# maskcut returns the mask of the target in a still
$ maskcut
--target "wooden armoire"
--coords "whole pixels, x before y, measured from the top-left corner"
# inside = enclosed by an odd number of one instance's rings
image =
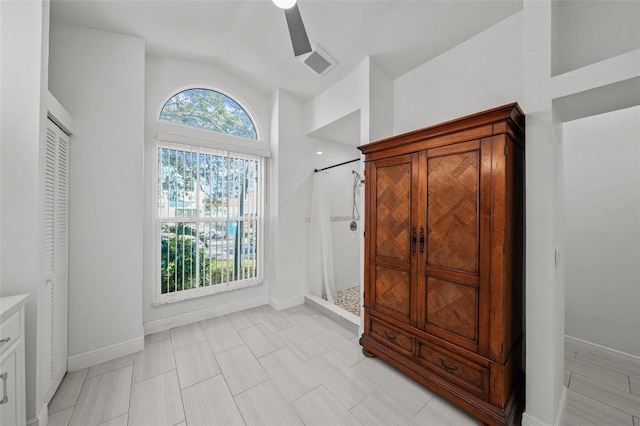
[[[360,340],[365,356],[377,356],[489,425],[510,425],[521,414],[523,397],[523,375],[521,370],[523,285],[524,171],[524,116],[518,105],[514,103],[361,146],[366,162],[365,206],[364,333]]]

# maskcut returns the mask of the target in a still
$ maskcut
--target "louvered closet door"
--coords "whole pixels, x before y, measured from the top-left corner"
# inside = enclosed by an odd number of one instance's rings
[[[411,306],[415,302],[417,257],[416,237],[417,206],[414,201],[418,199],[418,154],[411,154],[375,161],[369,166],[368,173],[371,187],[369,212],[371,212],[369,231],[371,235],[368,255],[371,260],[366,281],[374,283],[369,289],[366,302],[375,310],[407,323],[415,322],[415,307]]]
[[[419,326],[429,332],[473,351],[485,352],[487,347],[489,281],[489,269],[491,201],[490,197],[491,143],[489,139],[468,142],[427,150],[425,187],[420,189],[426,193],[426,216],[422,218],[426,226],[425,279],[421,283],[420,293],[426,294],[426,303],[421,306]]]
[[[68,332],[68,212],[69,200],[68,193],[69,139],[67,135],[49,120],[44,155],[44,182],[43,187],[44,209],[43,254],[45,275],[43,286],[41,306],[42,320],[39,325],[41,331],[39,344],[43,352],[41,374],[45,397],[47,401],[52,397],[67,370]]]

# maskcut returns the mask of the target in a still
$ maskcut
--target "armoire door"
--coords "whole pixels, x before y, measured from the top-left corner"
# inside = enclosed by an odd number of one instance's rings
[[[418,241],[417,228],[418,211],[416,202],[418,198],[418,154],[409,154],[375,161],[367,164],[367,173],[369,198],[367,229],[371,237],[367,239],[366,256],[370,258],[369,267],[365,272],[365,282],[370,283],[365,291],[365,305],[379,312],[406,323],[416,324],[416,316],[417,266]]]
[[[487,350],[489,311],[489,270],[490,238],[491,204],[490,190],[491,180],[491,138],[426,150],[426,169],[422,171],[421,193],[426,195],[426,208],[421,219],[426,231],[426,247],[422,260],[425,265],[425,277],[420,282],[420,293],[426,296],[420,307],[418,326],[428,332],[470,350],[483,353]]]

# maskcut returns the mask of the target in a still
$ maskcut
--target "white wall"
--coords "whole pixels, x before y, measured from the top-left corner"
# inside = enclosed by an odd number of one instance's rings
[[[640,357],[640,311],[637,306],[640,296],[640,182],[640,106],[565,123],[563,128],[565,185],[566,275],[566,334],[590,342]]]
[[[333,257],[334,265],[334,282],[335,290],[338,291],[354,287],[360,286],[360,271],[362,266],[360,262],[360,241],[363,235],[363,218],[356,220],[357,226],[356,232],[349,229],[352,218],[352,192],[354,177],[351,171],[356,170],[361,173],[360,168],[360,162],[334,168],[329,171],[329,185],[331,201],[330,214],[332,218],[331,223]],[[361,213],[362,211],[362,204],[359,199],[363,188],[356,188],[356,202]]]
[[[305,217],[311,217],[311,202],[314,170],[323,168],[360,158],[360,151],[354,146],[307,136],[305,140],[304,172],[305,182],[309,185],[306,202]],[[355,170],[361,173],[361,163],[354,162],[330,169],[326,171],[330,176],[331,192],[337,191],[336,196],[332,196],[330,200],[331,204],[330,210],[331,216],[351,216],[351,189],[352,175],[351,170]],[[318,150],[323,155],[317,155]]]
[[[270,302],[277,310],[304,302],[303,296],[306,292],[306,246],[304,217],[306,196],[306,188],[304,184],[304,145],[302,102],[283,90],[279,90],[272,96],[271,143],[273,157],[271,163],[271,193],[269,197],[271,218],[270,235]]]
[[[369,143],[369,58],[365,58],[353,72],[309,101],[304,105],[304,134],[307,135],[356,111],[361,110],[361,143]]]
[[[526,115],[525,172],[526,224],[525,246],[526,266],[525,302],[526,320],[525,326],[526,364],[526,408],[523,417],[523,425],[548,424],[560,424],[563,410],[562,403],[564,392],[564,286],[563,263],[555,267],[554,247],[562,247],[562,145],[552,101],[551,84],[551,56],[552,0],[535,2],[525,2],[523,8],[524,96],[523,109]]]
[[[0,55],[0,192],[2,200],[0,230],[0,296],[30,294],[26,306],[25,352],[26,356],[26,419],[33,422],[41,407],[41,395],[37,395],[37,284],[43,279],[39,231],[39,145],[42,137],[41,126],[46,111],[42,102],[42,95],[47,91],[42,79],[46,65],[42,59],[47,50],[43,45],[48,41],[45,23],[48,19],[48,7],[40,2],[4,2],[0,3]]]
[[[355,70],[344,78],[309,101],[304,106],[304,134],[308,135],[357,111],[360,111],[360,144],[368,143],[392,135],[394,98],[393,97],[393,82],[371,57],[366,57]]]
[[[579,0],[577,1],[554,1],[553,6],[553,24],[552,75],[561,74],[587,66],[640,48],[640,1],[610,0],[605,1]]]
[[[523,39],[522,24],[522,12],[518,12],[481,33],[417,68],[394,80],[393,121],[393,134],[399,134],[516,101],[522,102],[524,78],[522,47]]]
[[[265,152],[269,152],[270,116],[270,107],[268,95],[248,85],[229,72],[214,65],[171,58],[148,56],[146,60],[145,79],[146,94],[145,127],[145,174],[144,251],[144,287],[143,310],[145,334],[156,332],[206,318],[224,314],[266,303],[268,291],[267,286],[256,286],[168,304],[154,305],[154,296],[157,283],[157,272],[155,226],[156,208],[153,197],[155,189],[154,175],[158,132],[169,134],[185,134],[203,141],[211,137],[211,132],[157,121],[160,111],[167,98],[179,91],[191,87],[205,87],[220,91],[238,101],[251,115],[257,128],[261,140],[245,142],[236,138],[232,140],[224,135],[215,136],[224,143],[228,143]]]
[[[373,59],[369,58],[368,64],[369,68],[369,128],[368,141],[375,141],[392,136],[393,132],[394,116],[394,85],[393,81],[389,76]]]
[[[51,92],[75,119],[76,132],[71,140],[70,159],[69,312],[69,368],[74,369],[122,354],[140,350],[143,345],[142,310],[143,252],[143,203],[145,191],[143,184],[145,42],[139,38],[55,23],[51,27],[50,67],[49,83]]]

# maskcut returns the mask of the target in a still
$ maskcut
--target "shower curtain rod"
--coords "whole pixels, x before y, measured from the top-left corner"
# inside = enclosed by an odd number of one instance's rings
[[[330,166],[320,169],[314,169],[314,173],[317,172],[323,171],[329,169],[347,164],[358,161],[360,161],[359,157],[358,159],[356,159],[348,161]]]

